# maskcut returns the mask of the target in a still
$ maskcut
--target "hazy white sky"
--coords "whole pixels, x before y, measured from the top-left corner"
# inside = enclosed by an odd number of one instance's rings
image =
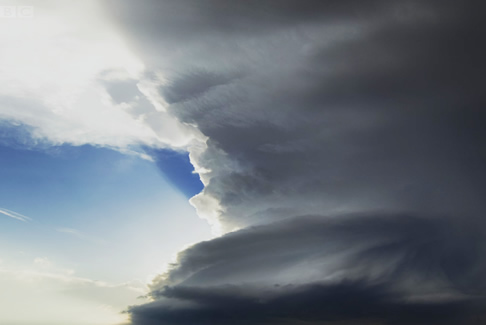
[[[210,237],[209,226],[199,219],[185,197],[162,177],[154,163],[145,159],[142,146],[161,147],[186,145],[191,137],[191,133],[164,112],[163,103],[151,89],[151,81],[144,78],[144,65],[126,44],[122,36],[103,13],[97,1],[28,1],[21,4],[33,7],[33,17],[0,17],[0,62],[0,126],[2,130],[0,148],[2,172],[0,211],[0,323],[22,325],[118,324],[127,320],[126,315],[120,313],[126,306],[142,302],[136,298],[147,292],[146,284],[170,262],[176,252],[186,245]],[[116,101],[116,86],[125,82],[134,85],[128,101]],[[0,1],[0,8],[17,10],[21,8],[17,2]],[[112,152],[100,147],[112,148],[124,154]],[[82,145],[98,146],[91,147],[68,148]]]

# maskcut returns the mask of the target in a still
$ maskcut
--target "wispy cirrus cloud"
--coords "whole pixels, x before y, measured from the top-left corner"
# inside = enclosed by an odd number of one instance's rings
[[[8,210],[9,209],[0,208],[0,214],[2,214],[8,217],[24,222],[29,222],[33,220],[31,218],[21,214],[14,211]]]
[[[95,238],[80,231],[76,229],[62,227],[60,228],[56,228],[56,232],[62,233],[76,237],[82,240],[91,241],[89,242],[98,243],[104,243],[104,241],[100,239]]]

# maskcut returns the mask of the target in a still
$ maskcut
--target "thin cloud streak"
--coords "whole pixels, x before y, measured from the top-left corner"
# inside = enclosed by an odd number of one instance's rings
[[[7,209],[1,208],[0,209],[0,214],[2,214],[8,217],[24,222],[28,222],[32,221],[32,219],[19,213]]]
[[[105,241],[89,236],[78,230],[70,228],[56,228],[55,230],[60,233],[71,235],[78,238],[82,240],[84,240],[99,244],[104,243],[105,243]]]

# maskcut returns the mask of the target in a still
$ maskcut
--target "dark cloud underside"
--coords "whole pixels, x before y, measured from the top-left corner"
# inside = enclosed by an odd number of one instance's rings
[[[178,264],[154,284],[151,294],[155,302],[130,309],[135,324],[276,324],[282,323],[299,324],[306,322],[324,324],[341,321],[345,324],[478,324],[484,320],[484,276],[486,270],[484,230],[452,219],[397,215],[349,215],[327,220],[321,217],[302,217],[288,221],[239,231],[214,240],[198,244],[180,254]]]
[[[153,282],[154,303],[130,308],[134,324],[412,324],[480,324],[484,322],[484,222],[486,186],[485,78],[484,7],[479,1],[216,1],[147,1],[142,6],[128,1],[106,2],[151,70],[164,74],[159,89],[168,106],[168,111],[182,122],[197,128],[204,140],[204,149],[192,150],[191,157],[202,171],[207,186],[191,201],[202,215],[210,210],[224,230],[242,230],[194,246],[181,253],[176,267]]]

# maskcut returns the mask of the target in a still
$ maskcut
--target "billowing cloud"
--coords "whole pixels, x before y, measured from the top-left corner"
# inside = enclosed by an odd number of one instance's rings
[[[148,305],[136,306],[130,309],[135,324],[278,324],[282,323],[297,324],[308,322],[322,324],[333,321],[341,321],[346,324],[475,324],[476,320],[484,319],[485,272],[486,268],[484,230],[451,218],[402,215],[371,214],[325,218],[321,216],[304,217],[238,231],[210,241],[198,244],[180,253],[178,263],[153,283],[151,295],[156,300]]]
[[[242,287],[204,288],[166,288],[163,295],[188,304],[180,307],[164,304],[161,300],[131,309],[133,320],[136,324],[254,324],[346,324],[374,325],[385,324],[479,324],[485,320],[481,308],[484,308],[484,303],[450,301],[446,302],[422,304],[415,302],[396,302],[396,297],[378,284],[369,286],[357,282],[332,285],[319,285],[293,286],[267,293],[270,297],[263,296],[260,290],[259,296],[248,294]]]
[[[474,2],[432,1],[244,1],[185,1],[154,1],[142,6],[127,1],[109,2],[133,48],[151,70],[163,75],[157,88],[169,112],[181,122],[198,128],[200,143],[188,148],[190,157],[206,188],[190,200],[200,214],[226,236],[196,245],[181,253],[174,268],[154,281],[151,294],[153,303],[129,308],[134,324],[330,324],[475,324],[484,320],[484,238],[485,150],[483,76],[481,33],[485,25]]]
[[[128,43],[111,47],[124,51],[126,61],[104,62],[87,77],[106,98],[103,108],[84,104],[66,114],[64,97],[45,97],[40,105],[21,96],[4,98],[3,118],[34,126],[34,134],[52,142],[91,143],[129,151],[136,144],[151,148],[170,147],[185,148],[204,185],[203,191],[190,200],[200,215],[226,236],[198,244],[181,253],[173,269],[153,281],[150,304],[130,307],[128,311],[135,325],[168,324],[416,324],[472,324],[484,322],[484,228],[486,169],[483,89],[485,70],[482,36],[485,25],[480,5],[472,1],[425,0],[389,1],[268,0],[256,1],[145,1],[143,5],[129,0],[103,1],[105,13],[112,17]],[[33,119],[34,112],[47,112],[44,122]],[[16,102],[33,109],[19,115]],[[114,51],[102,52],[112,59]],[[139,59],[144,68],[136,68]]]
[[[207,187],[191,201],[204,216],[228,230],[300,214],[345,213],[367,209],[403,210],[425,213],[481,215],[484,208],[481,197],[484,192],[484,133],[482,129],[483,112],[479,108],[483,102],[480,86],[483,73],[482,56],[478,43],[482,21],[470,3],[458,4],[447,1],[375,1],[366,5],[353,1],[307,1],[257,2],[223,4],[215,0],[203,5],[188,1],[138,6],[123,1],[114,7],[134,45],[150,69],[161,71],[165,78],[159,87],[170,112],[185,124],[195,125],[205,138],[203,146],[191,150],[191,157]]]
[[[88,144],[113,148],[125,152],[135,151],[142,153],[139,146],[168,147],[182,147],[192,138],[190,128],[182,125],[164,111],[164,106],[154,102],[150,93],[151,77],[145,74],[144,65],[130,49],[114,27],[106,18],[96,0],[75,4],[67,4],[61,1],[46,1],[40,4],[35,1],[27,1],[35,10],[32,19],[2,19],[0,36],[5,48],[0,55],[2,80],[0,92],[0,119],[14,125],[23,125],[32,137],[25,145],[34,147],[40,144],[53,145],[69,144],[74,145]]]

